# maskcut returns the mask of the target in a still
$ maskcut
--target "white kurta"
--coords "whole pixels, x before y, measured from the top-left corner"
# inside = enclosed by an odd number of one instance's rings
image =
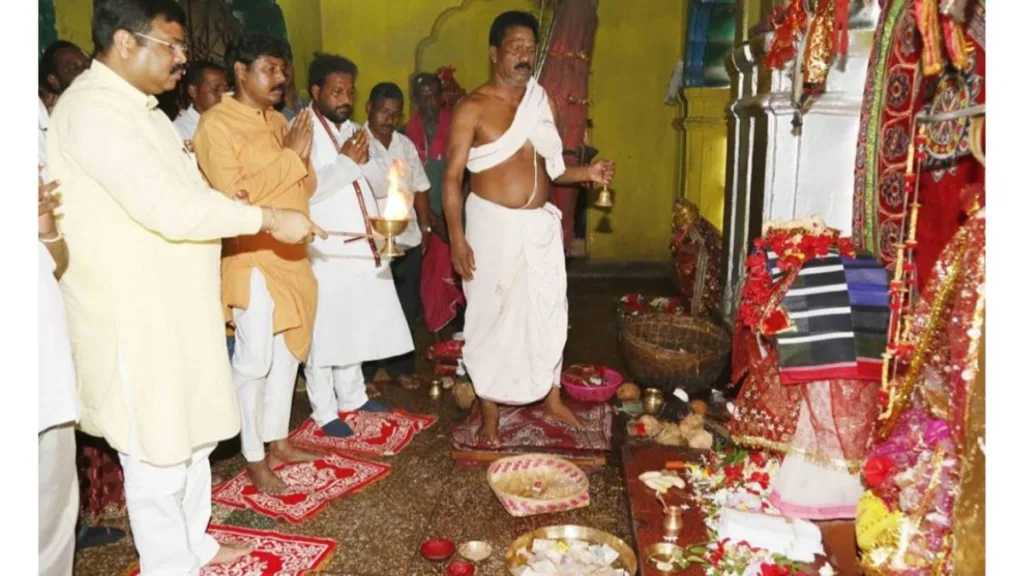
[[[60,424],[72,423],[78,420],[78,401],[76,389],[75,372],[63,298],[54,275],[56,265],[45,244],[38,242],[39,264],[39,417],[38,433]],[[38,163],[45,167],[46,161],[45,139],[49,116],[44,105],[39,101],[39,146]]]
[[[173,122],[183,141],[188,142],[193,139],[197,128],[200,117],[200,114],[191,104],[188,109],[180,113]]]
[[[325,240],[318,239],[310,246],[309,255],[320,288],[310,361],[316,367],[343,366],[401,355],[413,350],[412,338],[399,301],[387,259],[376,267],[369,241],[361,239],[346,243],[344,237],[333,236]],[[310,200],[310,218],[325,230],[364,233],[366,228],[353,182],[359,182],[368,216],[377,216],[378,211],[369,183],[362,177],[360,167],[347,157],[338,154],[322,123],[314,117],[312,159],[318,182],[317,192]],[[352,122],[347,122],[339,129],[327,121],[338,142],[342,143],[360,128]]]
[[[380,209],[384,210],[389,184],[388,175],[393,164],[398,160],[404,167],[400,189],[408,194],[426,193],[431,187],[429,179],[426,174],[414,143],[406,136],[397,132],[393,133],[390,144],[387,148],[371,134],[369,134],[369,161],[361,167],[364,176],[370,184]],[[404,232],[396,238],[396,242],[404,249],[418,247],[423,241],[413,200],[410,196],[408,210],[409,225]]]

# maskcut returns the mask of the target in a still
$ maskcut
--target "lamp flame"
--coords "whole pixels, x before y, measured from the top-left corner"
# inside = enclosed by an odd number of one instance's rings
[[[410,204],[408,194],[401,189],[400,184],[401,178],[405,171],[405,167],[401,162],[396,160],[392,165],[389,171],[388,177],[389,185],[382,218],[386,220],[408,220]]]

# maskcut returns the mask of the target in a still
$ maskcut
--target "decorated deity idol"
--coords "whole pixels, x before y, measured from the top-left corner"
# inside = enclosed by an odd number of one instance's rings
[[[859,475],[877,413],[877,390],[881,375],[881,354],[885,347],[885,328],[888,324],[887,273],[870,255],[854,253],[851,242],[817,220],[769,224],[746,263],[747,277],[742,290],[734,337],[733,374],[735,382],[743,381],[729,425],[734,440],[743,445],[770,450],[784,457],[782,466],[772,480],[771,503],[784,515],[812,520],[853,518],[863,489]]]

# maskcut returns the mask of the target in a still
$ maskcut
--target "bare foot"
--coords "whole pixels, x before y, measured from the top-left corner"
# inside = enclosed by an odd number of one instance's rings
[[[480,399],[479,401],[481,410],[482,422],[478,432],[477,439],[479,443],[487,445],[498,444],[499,412],[496,402]]]
[[[207,565],[228,564],[251,553],[255,549],[251,547],[226,544],[221,544],[218,551]]]
[[[287,484],[276,475],[270,467],[266,459],[258,462],[250,462],[247,467],[249,477],[256,488],[262,492],[269,494],[281,494],[287,492],[288,488]]]
[[[560,394],[560,388],[554,386],[545,401],[543,413],[545,418],[560,422],[572,428],[581,428],[585,425],[576,414],[563,403]]]
[[[321,455],[308,452],[296,448],[289,443],[287,439],[270,442],[269,451],[270,457],[275,460],[284,463],[312,462],[322,459]]]

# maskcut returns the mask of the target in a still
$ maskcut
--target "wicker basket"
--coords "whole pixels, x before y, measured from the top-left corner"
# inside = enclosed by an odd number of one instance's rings
[[[588,479],[581,469],[567,460],[555,456],[540,454],[525,454],[500,459],[491,464],[487,473],[488,483],[507,512],[515,518],[570,510],[584,507],[590,504]]]
[[[625,362],[632,377],[639,383],[649,387],[659,387],[668,392],[680,387],[690,394],[703,391],[710,387],[721,375],[730,353],[730,336],[725,328],[709,320],[666,314],[654,315],[646,314],[629,318],[620,332],[620,343]]]

